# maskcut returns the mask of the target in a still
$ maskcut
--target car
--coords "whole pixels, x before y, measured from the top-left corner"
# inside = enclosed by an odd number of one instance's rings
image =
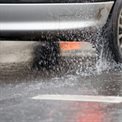
[[[0,44],[4,43],[4,48],[7,43],[3,40],[15,41],[12,46],[19,45],[16,47],[22,49],[22,41],[24,46],[25,45],[24,40],[28,41],[27,45],[37,45],[35,46],[31,46],[30,51],[32,47],[34,49],[33,56],[34,67],[40,67],[40,65],[44,66],[57,64],[60,56],[60,41],[71,41],[69,42],[75,41],[90,40],[94,40],[96,33],[101,32],[103,36],[107,34],[109,36],[105,36],[109,42],[109,46],[113,54],[113,57],[116,62],[122,62],[122,0],[0,0]],[[36,44],[33,42],[43,42],[43,44]],[[20,59],[22,60],[27,57],[26,56]],[[2,48],[3,46],[1,46],[1,50]],[[24,47],[28,48],[28,46]]]

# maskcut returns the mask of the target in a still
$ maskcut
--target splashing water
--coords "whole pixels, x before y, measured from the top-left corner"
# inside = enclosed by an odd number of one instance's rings
[[[92,75],[101,74],[103,72],[116,71],[120,71],[121,73],[122,69],[122,64],[120,63],[116,63],[113,58],[112,53],[109,47],[109,41],[108,39],[103,37],[101,34],[101,30],[100,29],[96,35],[95,45],[96,51],[96,56],[97,54],[95,62],[91,65],[90,66],[88,65],[87,64],[83,70],[83,66],[80,67],[80,71],[79,68],[76,72],[76,74],[84,76]],[[92,41],[91,42],[92,44]]]

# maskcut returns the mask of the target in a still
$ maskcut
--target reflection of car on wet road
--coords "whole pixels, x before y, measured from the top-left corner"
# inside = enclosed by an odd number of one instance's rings
[[[114,1],[115,0],[0,0],[0,39],[3,40],[7,39],[12,40],[16,39],[14,40],[41,41],[46,42],[46,44],[40,45],[36,48],[34,53],[35,57],[34,59],[37,65],[39,61],[39,63],[42,65],[48,65],[57,63],[57,59],[60,57],[56,54],[60,52],[58,43],[61,41],[75,41],[90,40],[94,39],[94,36],[98,30],[102,30],[104,28],[103,34],[108,30],[111,30],[109,38],[110,42],[110,46],[113,52],[116,62],[122,62],[122,1],[118,0]],[[40,61],[41,60],[45,60],[46,63]],[[77,51],[77,45],[75,49]],[[110,28],[108,29],[108,25]],[[13,47],[14,50],[14,47],[16,44]]]

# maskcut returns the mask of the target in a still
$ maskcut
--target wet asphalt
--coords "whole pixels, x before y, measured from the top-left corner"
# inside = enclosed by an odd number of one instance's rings
[[[52,69],[48,69],[43,68],[39,71],[35,69],[35,70],[30,69],[30,64],[0,64],[0,122],[122,122],[122,102],[115,103],[113,102],[105,102],[104,100],[100,102],[97,101],[98,98],[96,98],[96,101],[90,101],[88,100],[84,101],[60,99],[56,100],[50,99],[33,99],[33,97],[40,95],[55,95],[62,95],[62,99],[66,95],[70,95],[70,96],[74,95],[93,96],[104,96],[105,98],[108,96],[114,96],[114,99],[119,96],[121,99],[122,95],[122,64],[117,64],[109,63],[101,61],[102,65],[98,64],[95,58],[91,57],[79,59],[76,58],[74,59],[62,59],[59,64]]]

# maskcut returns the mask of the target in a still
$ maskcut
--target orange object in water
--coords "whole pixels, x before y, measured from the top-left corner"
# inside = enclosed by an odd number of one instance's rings
[[[73,42],[69,41],[61,41],[60,44],[60,48],[62,51],[66,51],[79,50],[85,47],[88,43],[89,42],[75,42],[71,41]]]

